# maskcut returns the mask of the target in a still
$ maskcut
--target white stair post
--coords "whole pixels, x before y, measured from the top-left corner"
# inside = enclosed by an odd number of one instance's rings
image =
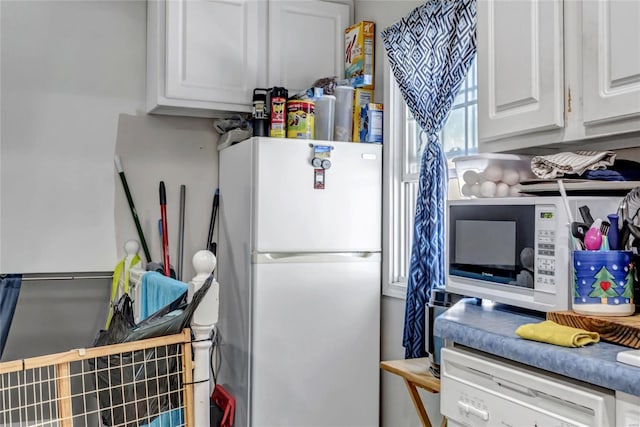
[[[218,322],[219,304],[219,284],[213,279],[211,286],[195,311],[190,325],[195,338],[192,345],[194,357],[194,371],[193,375],[194,387],[194,425],[200,427],[210,427],[210,380],[209,363],[212,344],[210,338],[214,325]],[[215,269],[216,259],[212,252],[201,250],[196,253],[193,258],[193,265],[197,274],[189,283],[188,299],[190,302],[194,293],[199,290],[205,281]]]
[[[142,258],[136,265],[132,265],[133,258],[137,255],[140,249],[140,244],[136,239],[131,239],[126,241],[124,246],[125,252],[124,266],[121,278],[122,283],[124,283],[125,277],[128,274],[129,284],[129,295],[133,302],[133,308],[134,320],[137,324],[140,320],[140,302],[141,284],[142,276],[146,271],[144,268]],[[123,289],[123,284],[119,286]],[[119,295],[117,301],[121,295]]]
[[[125,276],[129,278],[129,285],[131,288],[130,274],[129,274],[132,267],[133,258],[137,255],[140,249],[140,243],[136,240],[132,239],[125,242],[125,254],[124,265],[122,274],[121,279],[124,284]],[[131,293],[131,290],[128,292]]]
[[[134,256],[138,253],[140,249],[140,243],[136,240],[132,239],[125,242],[124,251],[125,249],[125,268],[127,269],[131,268],[131,264]]]

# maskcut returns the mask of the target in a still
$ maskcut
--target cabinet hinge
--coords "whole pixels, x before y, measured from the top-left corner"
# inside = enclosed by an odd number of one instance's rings
[[[567,113],[571,113],[572,112],[571,97],[571,90],[569,87],[567,97]]]

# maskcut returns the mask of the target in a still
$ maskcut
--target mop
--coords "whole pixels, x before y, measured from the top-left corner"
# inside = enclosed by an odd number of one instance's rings
[[[140,262],[140,258],[137,253],[140,246],[136,240],[130,240],[125,243],[125,257],[118,263],[114,269],[111,292],[109,308],[105,329],[108,329],[112,319],[114,306],[124,293],[129,294],[129,277],[131,268]]]

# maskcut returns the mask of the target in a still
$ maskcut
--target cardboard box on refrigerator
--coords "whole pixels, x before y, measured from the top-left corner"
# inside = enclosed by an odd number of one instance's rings
[[[354,90],[353,111],[353,129],[352,142],[361,142],[360,136],[361,124],[361,112],[363,107],[370,103],[374,101],[374,91],[371,89],[357,88]]]
[[[360,141],[366,143],[383,143],[383,104],[375,103],[370,103],[362,107],[361,114]]]
[[[363,87],[367,89],[374,89],[374,52],[375,30],[375,23],[368,21],[362,21],[349,27],[345,31],[345,78],[349,80],[354,87]]]

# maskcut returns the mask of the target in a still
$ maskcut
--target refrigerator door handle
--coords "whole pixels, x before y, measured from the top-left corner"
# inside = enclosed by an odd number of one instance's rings
[[[316,263],[325,262],[329,263],[340,262],[381,262],[381,252],[333,252],[329,253],[317,252],[273,252],[269,253],[252,253],[252,263],[256,264],[275,263]]]

